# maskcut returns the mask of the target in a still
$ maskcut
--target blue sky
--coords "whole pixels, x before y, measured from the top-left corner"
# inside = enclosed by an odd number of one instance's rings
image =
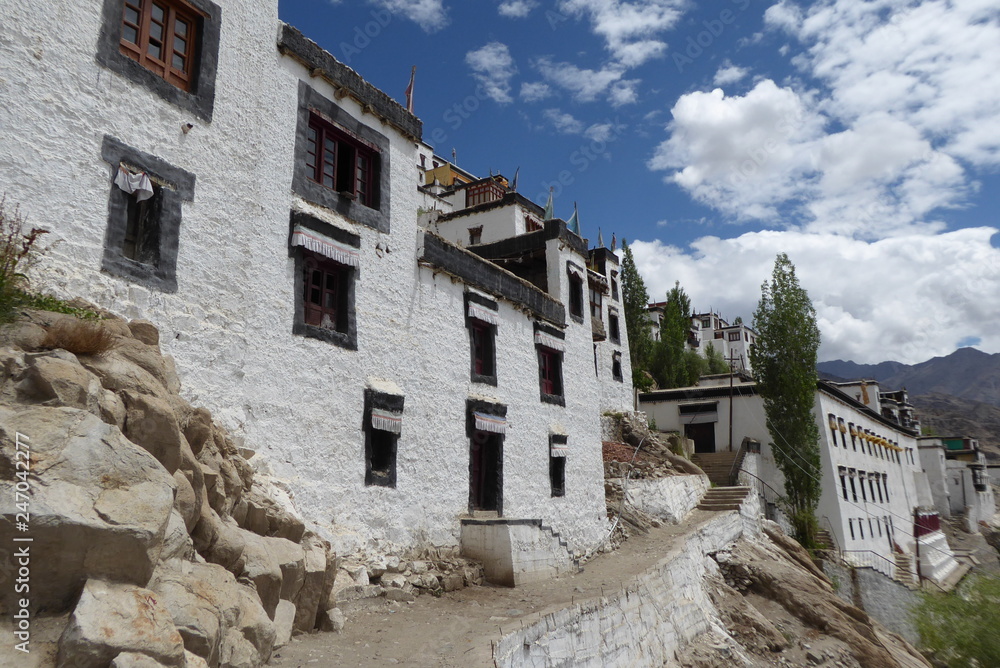
[[[387,93],[402,101],[411,66],[416,64],[415,111],[424,123],[424,140],[474,174],[519,172],[519,191],[541,203],[550,186],[555,187],[557,216],[568,217],[577,201],[585,237],[628,238],[654,301],[679,279],[696,308],[749,319],[777,253],[787,251],[816,307],[823,340],[821,359],[918,362],[973,342],[987,352],[1000,352],[1000,172],[1000,10],[994,0],[769,2],[729,0],[698,4],[682,0],[279,0],[280,15]]]

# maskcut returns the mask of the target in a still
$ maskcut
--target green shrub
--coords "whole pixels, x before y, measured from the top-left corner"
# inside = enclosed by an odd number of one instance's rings
[[[949,593],[924,593],[920,604],[914,611],[914,619],[925,650],[931,653],[935,660],[951,668],[966,668],[1000,666],[1000,577],[988,575],[978,575],[971,577],[957,589]]]
[[[26,219],[17,207],[10,209],[6,201],[6,195],[0,198],[0,322],[8,322],[13,319],[15,310],[25,303],[27,291],[27,270],[38,260],[42,250],[36,245],[40,236],[49,231],[39,228],[31,228],[28,233],[24,233]]]

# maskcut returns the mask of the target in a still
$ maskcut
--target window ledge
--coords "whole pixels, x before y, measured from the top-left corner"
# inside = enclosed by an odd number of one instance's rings
[[[295,323],[293,327],[293,334],[311,338],[318,339],[349,350],[357,350],[357,341],[345,333],[305,324],[303,323]]]
[[[561,406],[565,407],[565,397],[561,395],[555,395],[551,394],[541,393],[540,395],[540,399],[542,402]]]
[[[471,382],[485,384],[490,385],[496,387],[498,383],[496,375],[482,375],[474,373],[471,376]]]

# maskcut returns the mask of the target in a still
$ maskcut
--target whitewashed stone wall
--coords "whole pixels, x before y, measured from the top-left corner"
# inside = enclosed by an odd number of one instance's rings
[[[161,329],[161,347],[176,360],[186,400],[206,407],[245,445],[257,451],[293,494],[296,505],[344,554],[362,549],[395,550],[426,544],[453,545],[458,541],[458,519],[468,508],[468,440],[465,433],[465,400],[472,395],[507,403],[510,426],[504,448],[504,515],[543,519],[581,547],[597,542],[605,532],[598,404],[589,326],[569,326],[565,366],[566,408],[540,403],[531,321],[510,303],[500,302],[498,387],[470,384],[468,335],[463,323],[462,285],[418,263],[416,144],[348,97],[335,102],[354,119],[388,138],[391,228],[388,235],[303,200],[291,192],[300,80],[330,101],[338,99],[334,88],[276,49],[277,2],[250,3],[220,0],[222,20],[214,109],[210,123],[96,63],[95,50],[103,2],[97,0],[36,5],[12,3],[4,9],[0,59],[4,64],[0,113],[0,178],[11,202],[18,202],[31,223],[51,229],[51,247],[34,278],[35,286],[67,298],[81,296],[126,317],[150,319]],[[101,272],[112,169],[100,156],[105,134],[195,175],[194,201],[182,203],[176,293],[166,293]],[[356,284],[357,351],[291,334],[295,313],[294,263],[288,254],[289,214],[299,210],[361,237],[361,261]],[[404,420],[398,452],[396,489],[364,485],[363,394],[366,387],[392,388],[405,396]],[[566,497],[551,499],[547,474],[548,434],[556,428],[569,435]],[[74,30],[52,31],[55,24],[72,25]]]
[[[683,476],[673,476],[657,479],[629,479],[627,487],[627,500],[633,506],[657,518],[673,524],[678,524],[695,508],[711,484],[705,475],[685,475]]]
[[[582,601],[559,611],[529,618],[523,628],[503,636],[497,642],[495,655],[496,665],[511,668],[526,666],[534,668],[554,666],[596,667],[645,665],[656,666],[672,663],[677,650],[696,636],[713,628],[720,628],[716,611],[703,586],[703,579],[708,572],[717,570],[714,561],[704,555],[722,550],[741,536],[743,529],[739,514],[730,512],[720,514],[686,539],[656,564],[620,590],[600,598]]]

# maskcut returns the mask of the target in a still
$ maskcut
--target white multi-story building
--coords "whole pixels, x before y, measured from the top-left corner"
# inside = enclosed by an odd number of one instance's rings
[[[704,313],[693,314],[686,343],[688,348],[706,358],[709,344],[726,359],[734,370],[747,373],[751,372],[750,349],[756,342],[757,332],[741,322],[731,324],[714,311]],[[660,340],[660,322],[667,302],[656,302],[648,305],[647,312],[650,323],[650,330],[653,340]]]
[[[465,175],[441,188],[418,118],[279,18],[277,1],[163,0],[150,8],[130,0],[82,0],[45,5],[11,4],[5,10],[0,56],[4,64],[0,174],[8,199],[55,240],[33,278],[36,285],[63,297],[82,297],[129,318],[148,318],[161,328],[161,345],[176,361],[188,400],[206,407],[284,480],[300,511],[343,551],[456,544],[463,517],[541,519],[582,550],[599,541],[606,530],[599,418],[602,409],[629,410],[632,397],[626,330],[617,326],[616,257],[603,249],[591,250],[559,220],[541,220],[540,208],[496,182]],[[586,307],[584,283],[599,294],[597,306]],[[470,191],[479,186],[500,198],[477,201]],[[73,30],[52,30],[53,23],[72,14]]]
[[[913,572],[940,583],[959,567],[939,527],[930,483],[917,453],[918,433],[911,422],[901,423],[882,410],[878,385],[872,381],[842,384],[820,381],[817,386],[813,413],[820,431],[820,468],[814,471],[803,461],[802,468],[821,480],[821,495],[817,511],[821,529],[829,531],[835,546],[847,560],[895,575],[898,554],[910,555]],[[772,491],[770,499],[784,492],[784,477],[775,462],[774,453],[791,447],[772,436],[767,427],[763,401],[751,377],[738,374],[732,381],[728,375],[705,378],[698,386],[640,393],[639,403],[660,430],[681,432],[695,441],[695,452],[738,450],[745,441],[762,444],[752,470]],[[894,406],[907,398],[893,397]]]

